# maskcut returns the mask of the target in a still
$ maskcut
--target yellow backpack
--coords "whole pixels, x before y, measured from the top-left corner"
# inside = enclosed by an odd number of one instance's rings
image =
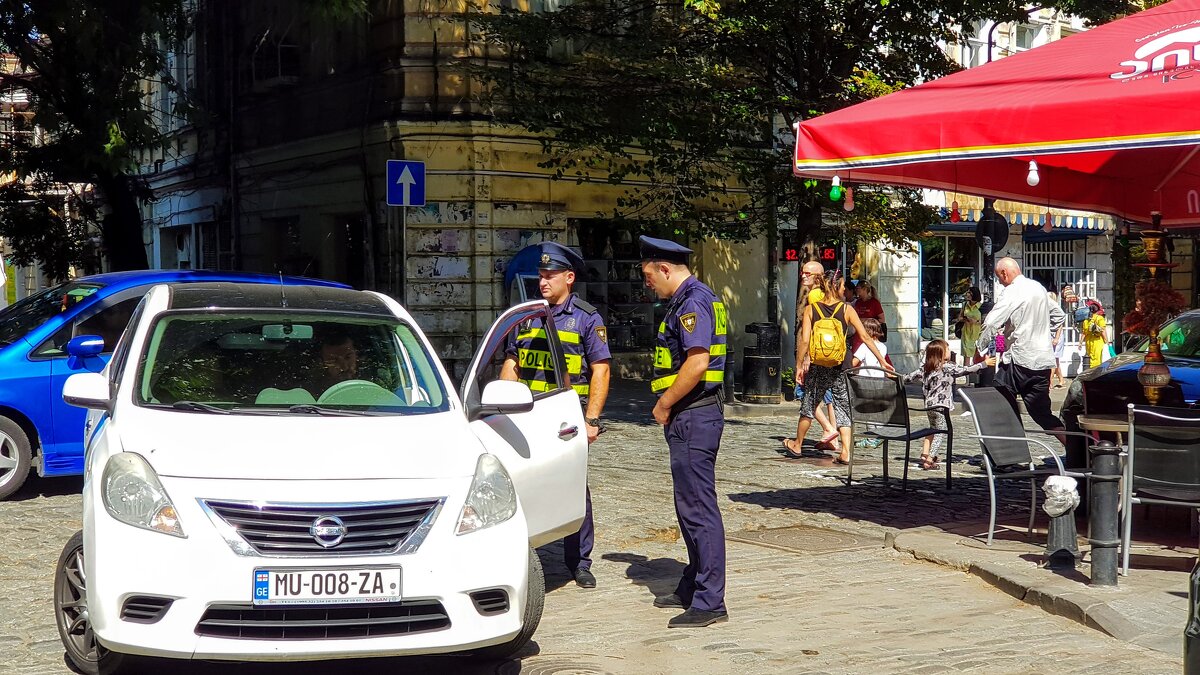
[[[843,364],[847,349],[843,322],[836,317],[837,312],[841,308],[843,303],[838,302],[834,307],[832,312],[828,316],[823,312],[819,303],[811,305],[819,319],[813,323],[810,336],[809,349],[810,359],[813,364],[828,367],[835,367]]]

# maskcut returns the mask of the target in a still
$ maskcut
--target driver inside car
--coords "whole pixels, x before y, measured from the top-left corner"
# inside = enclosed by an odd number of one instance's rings
[[[318,352],[319,365],[316,370],[317,380],[314,386],[314,394],[318,396],[334,385],[349,380],[358,379],[358,352],[354,341],[347,335],[343,333],[335,333],[325,337]]]

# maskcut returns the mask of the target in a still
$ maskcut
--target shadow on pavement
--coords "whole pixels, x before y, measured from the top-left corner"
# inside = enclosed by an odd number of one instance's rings
[[[31,472],[22,487],[4,501],[23,501],[45,497],[63,496],[81,493],[83,476],[72,476],[45,478],[37,476],[36,473]]]
[[[650,559],[642,555],[630,553],[609,553],[602,556],[604,560],[629,564],[624,575],[636,585],[647,587],[650,596],[647,601],[652,601],[655,596],[664,595],[674,592],[685,566],[683,563],[673,558]]]
[[[515,658],[503,661],[481,659],[463,655],[405,657],[401,658],[347,659],[300,662],[266,663],[246,663],[242,662],[153,660],[139,665],[141,673],[170,673],[174,675],[208,675],[218,672],[224,675],[280,675],[284,674],[323,675],[330,673],[341,675],[370,675],[389,672],[406,672],[454,675],[514,675],[522,670],[521,659],[536,656],[541,650],[534,641]]]

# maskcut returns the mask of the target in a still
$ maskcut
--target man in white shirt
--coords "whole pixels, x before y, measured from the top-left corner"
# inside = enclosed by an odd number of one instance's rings
[[[995,273],[1003,289],[997,302],[985,318],[978,344],[980,353],[987,353],[996,334],[1005,335],[1005,350],[998,363],[994,384],[1019,414],[1016,397],[1020,395],[1031,418],[1047,431],[1064,430],[1063,422],[1052,413],[1049,393],[1051,372],[1055,363],[1051,342],[1052,331],[1066,319],[1063,311],[1049,301],[1046,289],[1039,283],[1022,275],[1019,263],[1007,257],[996,262]]]

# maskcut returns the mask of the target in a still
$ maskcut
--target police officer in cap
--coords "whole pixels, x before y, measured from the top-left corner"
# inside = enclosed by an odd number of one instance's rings
[[[720,397],[725,362],[727,322],[725,306],[714,292],[690,273],[688,263],[691,250],[671,241],[641,236],[642,275],[647,286],[669,304],[657,335],[652,391],[659,397],[653,411],[654,420],[663,425],[668,445],[677,519],[688,552],[688,563],[674,593],[654,598],[654,606],[687,610],[669,621],[668,627],[701,627],[727,620],[725,602],[725,536],[715,488],[715,464],[724,425],[723,404]]]
[[[579,394],[583,404],[588,443],[594,442],[601,431],[600,418],[608,393],[611,355],[607,343],[606,326],[596,308],[573,293],[576,273],[583,268],[583,259],[571,249],[553,242],[545,242],[540,245],[539,290],[552,307],[552,319],[565,355],[569,382]],[[500,378],[525,382],[535,393],[558,389],[544,327],[537,323],[523,328],[509,342]],[[588,488],[586,495],[586,512],[580,531],[564,539],[565,563],[579,587],[594,588],[597,581],[590,570],[594,533],[591,496]]]

